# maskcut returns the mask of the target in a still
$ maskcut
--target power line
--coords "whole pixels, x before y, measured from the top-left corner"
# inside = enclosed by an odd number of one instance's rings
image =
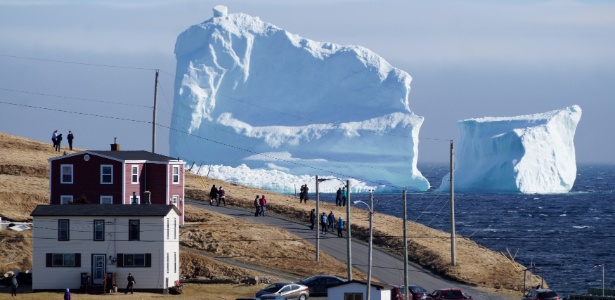
[[[49,59],[38,58],[21,56],[5,54],[0,54],[0,57],[5,57],[21,59],[28,60],[40,61],[57,63],[78,65],[89,66],[101,67],[110,68],[126,69],[141,70],[155,70],[155,68],[133,67],[113,65],[103,64],[89,63],[69,61]]]
[[[36,95],[48,97],[52,97],[66,99],[78,100],[82,101],[95,102],[110,104],[129,106],[141,107],[151,109],[153,109],[153,107],[144,105],[124,103],[99,100],[95,100],[77,97],[73,97],[42,93],[11,89],[5,88],[1,88],[0,86],[0,90],[1,90],[20,93]]]

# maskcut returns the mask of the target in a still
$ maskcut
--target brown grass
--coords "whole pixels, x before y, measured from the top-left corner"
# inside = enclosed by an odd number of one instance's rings
[[[181,230],[182,260],[181,272],[184,276],[211,278],[241,278],[247,276],[265,276],[256,271],[239,267],[243,263],[253,264],[302,276],[318,273],[329,273],[345,276],[345,265],[326,255],[321,255],[321,263],[315,264],[312,259],[315,255],[313,247],[292,234],[279,229],[247,222],[193,207],[186,206],[187,226]],[[523,288],[523,267],[500,254],[485,248],[462,236],[457,239],[457,266],[450,266],[450,242],[448,234],[413,222],[408,222],[409,242],[409,259],[443,276],[488,289],[519,291]],[[60,154],[52,150],[51,143],[44,143],[0,133],[0,197],[3,208],[0,214],[3,218],[18,221],[29,221],[30,213],[36,205],[48,203],[49,188],[48,183],[49,165],[47,160]],[[308,222],[308,215],[315,202],[300,205],[295,197],[247,187],[186,173],[186,199],[205,200],[212,184],[225,187],[228,205],[250,209],[255,195],[266,194],[268,199],[268,212],[290,219]],[[0,257],[6,260],[5,264],[0,264],[0,272],[16,269],[26,270],[31,268],[31,232],[18,233],[9,231],[1,233],[2,245],[8,245],[4,241],[16,241],[13,247],[0,247]],[[402,220],[388,215],[376,213],[374,218],[374,245],[401,255],[403,242],[401,238]],[[353,237],[368,240],[368,223],[366,212],[351,206],[353,221]],[[277,243],[266,258],[256,260],[252,251],[272,242],[263,242],[272,233],[283,237],[284,242]],[[345,215],[345,209],[326,203],[321,203],[322,211],[332,211],[337,215]],[[203,290],[216,289],[214,284],[202,289],[200,285],[188,285],[198,287],[201,298],[190,298],[187,292],[181,299],[209,299]],[[229,295],[228,290],[236,291],[243,296],[252,295],[253,291],[242,293],[243,289],[221,285],[225,295]],[[532,276],[528,281],[528,285],[534,285],[540,282],[540,277]],[[215,257],[224,257],[237,263],[224,263]],[[234,299],[233,297],[223,298],[212,292],[212,299]],[[363,274],[357,273],[357,278],[363,278]]]

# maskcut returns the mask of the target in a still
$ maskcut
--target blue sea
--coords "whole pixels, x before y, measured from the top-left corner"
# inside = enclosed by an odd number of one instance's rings
[[[537,274],[542,276],[549,286],[563,296],[586,293],[589,287],[601,288],[602,284],[602,267],[595,267],[601,264],[605,265],[605,288],[615,288],[615,165],[603,165],[587,164],[577,166],[577,177],[573,188],[570,193],[547,195],[500,194],[454,194],[456,234],[470,239],[490,249],[505,253],[510,252],[518,262],[527,267],[534,266]],[[408,219],[450,233],[450,195],[429,191],[421,193],[407,193]],[[401,194],[375,194],[375,211],[403,218],[403,199]],[[419,169],[434,187],[438,187],[443,176],[448,173],[448,164],[430,165],[419,165]],[[351,199],[368,201],[369,194],[353,194]],[[321,195],[321,201],[334,202],[333,195]]]

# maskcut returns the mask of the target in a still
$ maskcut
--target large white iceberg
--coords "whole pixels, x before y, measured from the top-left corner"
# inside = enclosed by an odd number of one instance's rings
[[[564,109],[538,114],[510,117],[491,117],[463,120],[458,122],[460,137],[455,149],[455,169],[454,188],[456,192],[519,193],[563,193],[571,191],[576,178],[576,166],[574,137],[577,125],[580,120],[582,112],[580,106],[574,105]],[[440,191],[450,191],[449,174],[443,178]]]
[[[369,50],[359,46],[343,46],[306,39],[245,14],[228,14],[226,7],[218,6],[214,8],[214,17],[200,24],[192,26],[178,36],[175,48],[177,63],[173,114],[170,135],[170,155],[197,164],[236,166],[244,165],[252,169],[280,170],[293,174],[329,175],[344,179],[352,177],[374,186],[386,185],[387,189],[408,187],[417,190],[428,190],[430,185],[417,168],[418,148],[418,134],[424,118],[411,112],[408,99],[411,79],[409,74],[392,66],[381,57]]]

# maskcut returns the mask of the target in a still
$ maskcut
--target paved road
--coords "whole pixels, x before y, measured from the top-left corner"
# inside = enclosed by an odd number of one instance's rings
[[[306,240],[315,245],[316,236],[315,231],[310,229],[308,224],[303,224],[281,218],[271,214],[265,217],[254,217],[253,211],[248,211],[228,206],[211,206],[202,202],[188,200],[187,204],[192,205],[241,219],[245,221],[265,224],[282,228]],[[485,299],[504,300],[517,299],[495,294],[489,294],[476,290],[471,287],[443,279],[437,276],[415,264],[410,263],[408,268],[409,272],[409,283],[421,286],[429,291],[440,288],[449,287],[459,287],[478,300]],[[372,256],[372,277],[382,282],[395,285],[404,284],[403,271],[404,267],[403,258],[392,255],[373,247]],[[324,252],[347,264],[347,243],[345,238],[338,238],[336,233],[319,234],[320,251]],[[368,244],[353,239],[351,247],[352,259],[352,266],[367,274],[368,264]]]

